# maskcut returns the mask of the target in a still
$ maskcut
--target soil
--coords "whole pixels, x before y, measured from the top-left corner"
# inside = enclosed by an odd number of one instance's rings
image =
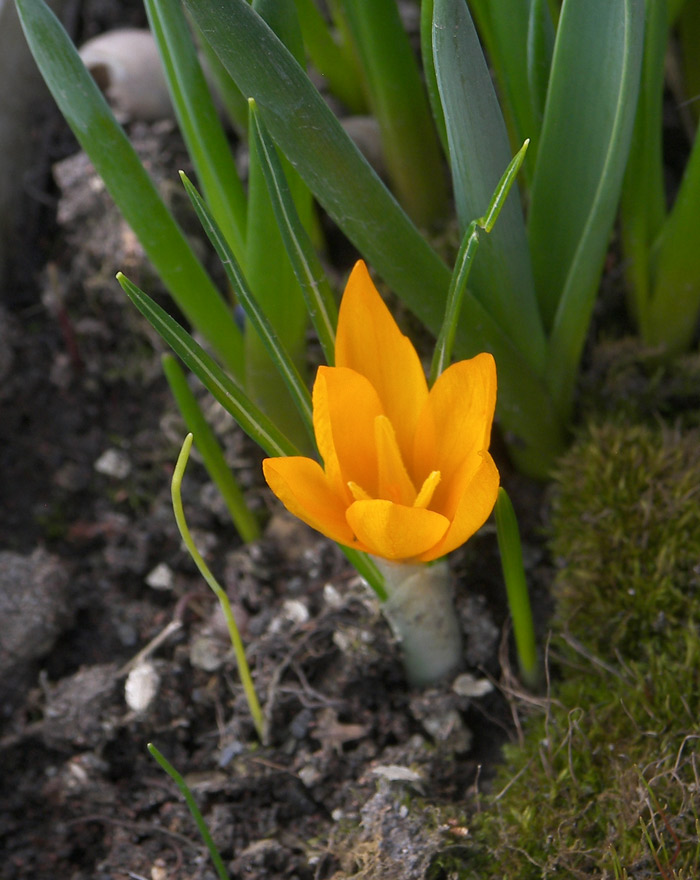
[[[0,606],[4,621],[0,644],[0,842],[2,878],[202,880],[216,876],[181,794],[146,751],[152,741],[187,779],[232,878],[315,878],[353,875],[423,878],[438,852],[461,845],[467,816],[506,739],[515,736],[506,610],[494,529],[490,524],[452,558],[459,611],[466,635],[463,676],[427,692],[411,690],[404,679],[399,652],[374,598],[332,544],[282,512],[264,487],[260,453],[223,412],[198,390],[251,505],[266,523],[263,539],[244,547],[195,454],[183,486],[185,509],[198,546],[230,594],[270,732],[264,745],[256,737],[218,607],[181,544],[170,504],[170,476],[185,432],[159,368],[162,344],[127,301],[113,276],[118,269],[166,303],[136,241],[117,213],[84,156],[74,152],[54,165],[49,220],[26,233],[41,244],[36,273],[25,277],[26,291],[0,312],[0,485],[1,489]],[[502,476],[521,514],[535,606],[546,612],[549,571],[541,534],[543,502],[541,489],[513,473],[501,453]],[[172,124],[132,125],[129,134],[204,254],[202,235],[178,206],[176,169],[188,166]],[[60,123],[56,122],[43,161],[74,149]]]

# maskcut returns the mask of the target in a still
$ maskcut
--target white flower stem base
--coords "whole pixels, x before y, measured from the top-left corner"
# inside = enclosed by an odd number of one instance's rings
[[[374,559],[384,576],[388,597],[381,607],[401,648],[408,681],[414,686],[423,687],[437,683],[458,669],[462,654],[462,636],[454,606],[452,580],[445,559],[430,566],[424,564],[414,565],[391,563],[382,559]]]

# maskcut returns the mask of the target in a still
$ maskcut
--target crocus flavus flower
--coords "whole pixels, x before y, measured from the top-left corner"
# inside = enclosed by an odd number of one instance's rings
[[[485,353],[449,366],[429,390],[419,356],[409,339],[402,334],[375,287],[362,260],[353,268],[340,305],[334,367],[319,367],[313,390],[313,418],[315,435],[323,466],[306,457],[269,458],[262,463],[268,485],[291,513],[336,542],[390,560],[400,562],[427,562],[439,558],[464,543],[485,522],[495,505],[500,477],[488,450],[496,397],[496,371],[493,356]]]

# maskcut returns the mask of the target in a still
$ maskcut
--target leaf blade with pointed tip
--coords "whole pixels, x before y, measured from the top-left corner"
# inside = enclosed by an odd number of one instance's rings
[[[17,0],[16,4],[28,43],[39,68],[59,108],[101,177],[112,197],[144,248],[148,257],[182,311],[207,339],[235,375],[241,375],[243,367],[242,337],[226,304],[196,257],[183,233],[165,206],[149,176],[59,21],[43,0]]]

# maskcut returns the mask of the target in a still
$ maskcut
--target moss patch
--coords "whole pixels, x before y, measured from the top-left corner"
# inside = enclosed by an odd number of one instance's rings
[[[459,873],[461,877],[498,878],[584,877],[687,878],[700,876],[700,595],[700,432],[646,425],[622,426],[591,426],[561,462],[553,514],[553,553],[559,566],[555,589],[556,610],[548,664],[552,678],[548,698],[526,720],[523,743],[506,748],[506,763],[472,823],[473,848]]]

